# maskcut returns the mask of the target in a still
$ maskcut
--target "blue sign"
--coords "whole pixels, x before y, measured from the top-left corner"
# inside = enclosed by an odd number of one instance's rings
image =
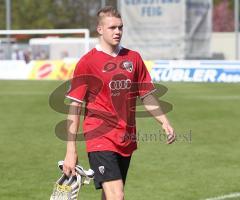
[[[158,81],[188,82],[224,82],[228,83],[233,82],[234,83],[240,82],[240,63],[232,61],[233,62],[227,62],[227,61],[219,63],[219,61],[211,62],[207,62],[195,61],[198,62],[196,66],[197,67],[191,66],[191,62],[185,61],[180,62],[176,61],[158,62],[156,61],[151,70],[150,73],[153,81],[160,82]],[[186,65],[186,67],[183,66]]]

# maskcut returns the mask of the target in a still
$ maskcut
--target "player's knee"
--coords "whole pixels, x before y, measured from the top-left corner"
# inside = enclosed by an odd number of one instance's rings
[[[123,200],[124,198],[124,192],[122,191],[118,191],[117,193],[116,191],[115,198],[117,200]]]
[[[104,193],[105,193],[106,199],[107,200],[123,200],[124,198],[124,188],[122,180],[118,179],[120,180],[116,180],[105,182],[102,184]]]
[[[124,192],[122,191],[114,191],[111,193],[112,194],[108,196],[110,197],[105,199],[107,200],[124,200]]]
[[[124,198],[124,191],[122,189],[118,188],[111,188],[110,190],[106,191],[105,195],[105,199],[108,200],[123,200]]]

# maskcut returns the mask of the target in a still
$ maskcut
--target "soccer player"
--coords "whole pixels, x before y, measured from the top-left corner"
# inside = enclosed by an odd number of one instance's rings
[[[175,141],[175,133],[167,118],[153,95],[155,89],[145,65],[139,53],[120,46],[120,43],[123,31],[123,24],[120,13],[113,7],[108,6],[99,10],[97,17],[97,30],[100,40],[98,45],[80,59],[74,71],[74,77],[71,82],[71,87],[66,96],[71,100],[68,117],[68,138],[66,154],[64,162],[63,170],[66,175],[75,175],[75,168],[78,158],[76,146],[76,136],[78,130],[83,102],[85,102],[85,109],[83,125],[83,129],[90,166],[95,172],[95,176],[94,181],[96,189],[102,189],[102,199],[111,200],[124,200],[124,187],[132,153],[137,148],[136,139],[135,114],[136,102],[137,96],[141,99],[145,107],[161,125],[167,135],[167,143],[170,144]]]

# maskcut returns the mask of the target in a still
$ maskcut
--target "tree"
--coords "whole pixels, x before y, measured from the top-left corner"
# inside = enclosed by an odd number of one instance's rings
[[[96,14],[101,5],[101,0],[37,0],[11,0],[12,25],[12,29],[51,29],[82,28],[88,28],[93,35],[95,33],[96,19]],[[0,0],[0,15],[1,19],[5,19],[5,0]],[[116,6],[117,4],[117,0],[106,0],[106,4]],[[6,29],[5,20],[0,20],[0,29]]]
[[[219,1],[216,0],[215,3],[216,3],[213,10],[213,30],[216,32],[230,32],[234,31],[234,12],[230,4],[231,1],[227,0],[223,0]]]
[[[39,1],[33,0],[20,0],[22,1],[16,0],[12,0],[12,28],[15,29],[36,29],[53,28],[53,25],[48,19],[49,12],[51,11],[51,0],[43,0]]]
[[[5,17],[6,13],[5,15],[5,0],[0,0],[0,20],[1,18],[0,23],[0,29],[6,29],[6,24],[5,21],[6,23]]]

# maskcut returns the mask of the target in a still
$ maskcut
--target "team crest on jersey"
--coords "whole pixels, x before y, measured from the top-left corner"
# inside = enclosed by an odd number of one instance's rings
[[[99,172],[103,175],[105,171],[105,167],[103,166],[99,166]]]
[[[133,70],[133,63],[129,61],[124,61],[123,63],[122,61],[121,68],[127,70],[128,72],[132,72]]]

